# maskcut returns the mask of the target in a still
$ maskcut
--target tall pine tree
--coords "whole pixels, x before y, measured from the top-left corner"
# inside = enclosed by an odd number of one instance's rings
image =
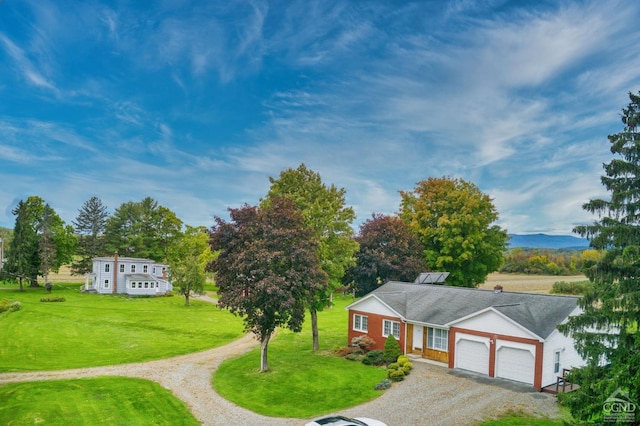
[[[602,184],[611,194],[610,200],[594,199],[584,204],[583,209],[598,215],[599,220],[590,225],[575,227],[574,232],[588,238],[594,248],[605,250],[605,255],[586,272],[594,287],[579,303],[584,312],[559,328],[562,332],[573,335],[576,340],[576,349],[588,361],[586,366],[571,372],[570,379],[580,385],[580,389],[563,396],[562,400],[570,409],[573,417],[581,421],[603,421],[607,415],[616,417],[618,413],[607,412],[606,400],[610,397],[623,395],[637,405],[640,401],[640,337],[638,329],[640,322],[640,134],[637,127],[640,122],[640,96],[630,93],[630,103],[622,112],[623,131],[609,136],[610,149],[615,158],[604,165],[605,175],[601,177]]]
[[[72,264],[71,271],[73,275],[80,275],[91,272],[92,268],[92,260],[94,257],[106,255],[105,240],[104,236],[107,220],[109,216],[107,208],[98,197],[94,196],[85,202],[79,210],[78,216],[73,223],[78,240],[77,252],[76,254],[80,257]]]

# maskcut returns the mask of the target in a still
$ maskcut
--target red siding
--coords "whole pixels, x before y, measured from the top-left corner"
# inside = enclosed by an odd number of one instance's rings
[[[384,346],[386,339],[383,335],[383,320],[385,319],[398,322],[400,325],[400,337],[399,341],[400,347],[404,354],[405,344],[405,332],[406,324],[402,322],[400,318],[396,317],[379,315],[368,312],[353,310],[349,310],[348,331],[348,340],[347,344],[351,345],[352,338],[363,335],[367,335],[377,343],[370,349],[384,350]],[[354,314],[366,316],[368,320],[368,332],[366,333],[353,329],[353,320]]]

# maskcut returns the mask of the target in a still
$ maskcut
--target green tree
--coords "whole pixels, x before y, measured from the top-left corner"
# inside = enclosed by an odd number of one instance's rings
[[[395,362],[400,355],[402,355],[402,351],[398,341],[393,334],[389,334],[385,341],[384,348],[383,357],[386,362]]]
[[[219,256],[211,264],[218,288],[219,306],[228,309],[234,314],[243,317],[245,329],[254,332],[261,343],[261,372],[269,370],[267,354],[269,340],[277,327],[285,327],[297,332],[301,330],[305,312],[305,299],[308,293],[325,286],[327,279],[317,256],[317,244],[310,229],[304,226],[304,219],[292,201],[285,198],[272,199],[265,207],[244,206],[238,209],[230,209],[231,223],[217,217],[211,231],[211,246],[214,251],[219,251]]]
[[[153,199],[148,197],[139,202],[127,202],[122,204],[107,221],[105,233],[107,250],[111,252],[115,251],[123,255],[151,259],[155,261],[165,261],[170,245],[177,239],[181,237],[182,221],[170,210],[160,205]]]
[[[185,305],[189,307],[189,299],[191,294],[199,295],[204,293],[204,286],[206,282],[206,268],[210,262],[214,259],[214,253],[211,251],[209,243],[209,234],[206,227],[193,227],[187,226],[183,236],[179,239],[175,240],[170,249],[168,258],[169,270],[169,276],[174,288],[177,288],[179,293],[185,297]]]
[[[22,290],[22,279],[27,279],[32,287],[38,286],[37,278],[39,274],[45,277],[45,282],[50,271],[57,272],[62,265],[71,262],[75,250],[76,240],[71,226],[65,224],[55,211],[38,196],[29,196],[26,201],[20,201],[12,212],[16,217],[14,236],[9,249],[6,271],[18,278]]]
[[[638,201],[640,197],[640,133],[637,128],[640,121],[640,95],[630,94],[630,103],[622,112],[623,131],[607,136],[614,159],[604,165],[605,175],[601,177],[602,184],[611,195],[609,199],[593,199],[583,205],[584,209],[597,215],[600,219],[592,224],[575,227],[574,232],[588,238],[592,247],[605,251],[602,257],[594,260],[594,265],[585,271],[592,283],[592,289],[578,302],[583,312],[560,327],[561,332],[574,336],[577,350],[588,363],[585,367],[572,370],[570,380],[580,385],[578,390],[563,396],[563,401],[570,409],[573,417],[581,421],[602,421],[604,401],[618,390],[628,393],[630,400],[636,404],[640,403],[640,300],[640,211]]]
[[[354,255],[359,247],[353,238],[353,229],[351,225],[355,217],[353,209],[345,206],[345,192],[343,188],[339,189],[334,185],[327,187],[322,181],[320,175],[302,164],[296,169],[288,169],[281,172],[278,179],[270,178],[271,186],[266,198],[261,201],[262,206],[267,206],[274,197],[286,197],[292,200],[301,212],[304,219],[304,226],[310,229],[313,237],[318,241],[317,253],[323,268],[329,278],[328,286],[324,287],[314,286],[310,287],[311,291],[307,294],[306,301],[312,321],[312,328],[313,350],[319,350],[319,338],[317,312],[330,305],[333,292],[342,285],[342,279],[347,268],[355,264],[355,259]]]
[[[81,275],[92,271],[93,258],[108,254],[105,245],[105,240],[104,236],[107,220],[109,216],[107,208],[98,197],[94,196],[85,202],[79,210],[78,215],[73,223],[78,240],[78,244],[76,253],[80,258],[73,262],[71,268],[72,274]]]
[[[489,196],[481,192],[477,186],[461,179],[431,178],[419,182],[413,192],[400,191],[401,199],[400,217],[406,222],[411,230],[418,235],[424,245],[427,265],[430,271],[450,271],[446,284],[467,287],[475,287],[486,280],[487,275],[500,267],[508,238],[507,232],[494,223],[498,218],[498,214]]]
[[[412,281],[422,272],[426,271],[426,264],[423,254],[423,247],[417,236],[411,232],[403,221],[399,217],[380,214],[373,214],[371,218],[366,221],[360,226],[359,233],[355,239],[359,244],[359,250],[356,254],[356,264],[348,269],[343,279],[344,284],[354,283],[355,287],[356,296],[362,296],[374,290],[379,286],[390,280],[407,281]]]

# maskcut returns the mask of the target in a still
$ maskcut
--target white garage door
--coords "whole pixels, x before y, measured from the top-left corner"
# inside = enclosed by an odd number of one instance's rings
[[[535,358],[533,354],[530,350],[506,346],[502,346],[497,350],[496,359],[496,377],[504,378],[529,384],[533,384],[534,380]]]
[[[489,371],[489,351],[488,344],[478,341],[465,339],[463,338],[456,343],[455,366],[457,368],[468,370],[487,375]]]

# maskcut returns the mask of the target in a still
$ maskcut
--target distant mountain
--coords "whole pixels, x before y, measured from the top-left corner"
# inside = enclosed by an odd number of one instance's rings
[[[589,247],[589,242],[586,238],[581,238],[565,235],[549,235],[540,233],[538,234],[509,234],[510,239],[508,247],[511,248],[536,248],[559,249],[585,249]]]

